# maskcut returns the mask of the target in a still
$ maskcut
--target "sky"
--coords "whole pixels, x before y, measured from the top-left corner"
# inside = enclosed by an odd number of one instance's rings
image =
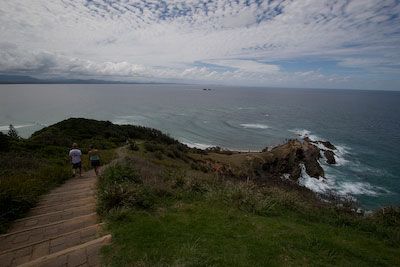
[[[168,1],[150,0],[0,0],[0,74],[27,75],[39,78],[70,78],[146,82],[173,82],[278,87],[371,89],[378,90],[400,90],[400,0],[248,0],[244,1],[234,0],[172,0]]]

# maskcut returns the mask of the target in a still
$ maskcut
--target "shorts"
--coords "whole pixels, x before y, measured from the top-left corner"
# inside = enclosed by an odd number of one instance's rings
[[[79,169],[77,168],[81,169],[81,162],[77,162],[79,163],[73,163],[72,166],[73,169]]]
[[[93,160],[92,159],[91,164],[92,167],[96,167],[100,166],[100,160]]]

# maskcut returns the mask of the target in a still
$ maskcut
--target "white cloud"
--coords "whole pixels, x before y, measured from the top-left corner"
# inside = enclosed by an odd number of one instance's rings
[[[388,75],[400,74],[398,64],[400,60],[399,46],[400,40],[400,2],[393,0],[312,1],[308,0],[296,1],[283,0],[275,1],[249,1],[248,6],[242,1],[219,0],[210,3],[200,0],[143,1],[133,0],[116,1],[106,0],[71,0],[67,1],[51,0],[0,0],[0,40],[8,42],[0,44],[0,72],[21,72],[39,75],[69,75],[116,76],[128,79],[146,79],[159,80],[168,79],[210,82],[275,85],[286,86],[292,85],[307,86],[314,80],[314,86],[326,87],[341,86],[359,87],[359,79],[369,80],[369,73],[383,80]],[[343,75],[341,71],[328,75],[323,73],[320,66],[313,69],[288,70],[280,61],[295,60],[301,62],[304,57],[316,60],[338,62],[337,68],[358,69],[357,75]],[[218,69],[205,65],[199,67],[198,62],[223,67]],[[364,77],[360,77],[360,72],[364,72]]]

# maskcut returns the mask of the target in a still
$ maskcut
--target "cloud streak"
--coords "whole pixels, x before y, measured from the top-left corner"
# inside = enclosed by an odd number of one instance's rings
[[[199,0],[182,1],[134,0],[115,1],[109,0],[36,0],[32,1],[16,0],[12,1],[0,0],[0,40],[0,72],[55,76],[91,76],[130,80],[201,82],[274,86],[283,86],[361,88],[369,84],[375,86],[381,81],[390,80],[389,89],[398,89],[400,84],[398,77],[400,73],[400,2],[395,0],[303,1],[237,1],[223,0],[210,2]],[[285,62],[295,62],[295,68],[288,68]],[[319,64],[305,66],[305,62],[310,60]],[[333,62],[328,71],[326,62]]]

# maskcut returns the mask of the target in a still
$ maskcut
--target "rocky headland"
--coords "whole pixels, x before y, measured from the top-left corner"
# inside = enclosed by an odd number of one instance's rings
[[[257,173],[261,176],[267,178],[275,178],[284,177],[296,181],[301,177],[302,170],[302,166],[304,166],[306,173],[310,176],[318,179],[321,177],[326,177],[324,171],[320,163],[320,160],[324,160],[329,164],[336,164],[335,153],[336,147],[328,141],[314,141],[307,137],[302,140],[293,139],[284,144],[275,147],[270,150],[263,149],[262,156],[264,161],[257,165]]]

